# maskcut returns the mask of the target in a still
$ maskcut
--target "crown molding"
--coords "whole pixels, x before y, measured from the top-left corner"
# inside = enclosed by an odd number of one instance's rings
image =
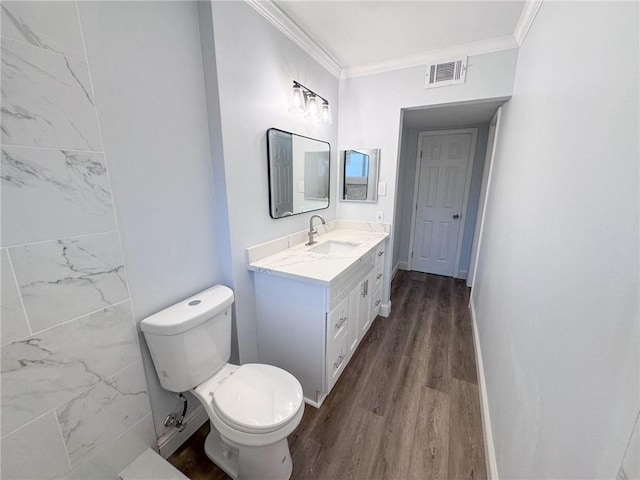
[[[519,47],[522,45],[540,7],[543,1],[544,0],[526,0],[523,10],[514,31],[514,37]]]
[[[522,12],[515,29],[514,34],[426,52],[408,56],[398,57],[383,61],[364,64],[344,68],[275,4],[272,0],[243,0],[307,53],[317,62],[330,73],[337,78],[349,78],[374,74],[424,65],[434,61],[462,55],[479,55],[517,48],[521,46],[531,26],[543,0],[526,0]]]
[[[317,62],[328,71],[337,78],[340,78],[343,69],[342,66],[292,20],[270,0],[244,0],[247,3],[284,34],[313,58]]]
[[[462,55],[479,55],[517,48],[518,44],[512,35],[507,35],[486,40],[430,51],[408,56],[393,58],[385,61],[369,63],[346,68],[342,70],[342,74],[340,78],[349,78],[374,74],[418,66],[426,65],[434,61]]]

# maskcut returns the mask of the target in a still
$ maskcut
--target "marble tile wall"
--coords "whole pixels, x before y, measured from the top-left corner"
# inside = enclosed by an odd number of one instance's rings
[[[3,479],[98,478],[113,476],[147,447],[156,447],[152,420],[134,318],[132,314],[126,274],[99,127],[99,113],[95,104],[76,2],[7,2],[1,4],[2,81],[0,190],[1,346],[1,467]]]

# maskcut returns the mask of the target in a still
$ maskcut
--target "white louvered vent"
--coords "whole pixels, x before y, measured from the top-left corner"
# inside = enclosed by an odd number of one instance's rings
[[[467,63],[468,57],[465,57],[453,59],[427,65],[424,88],[430,88],[463,83],[465,82],[466,78]]]

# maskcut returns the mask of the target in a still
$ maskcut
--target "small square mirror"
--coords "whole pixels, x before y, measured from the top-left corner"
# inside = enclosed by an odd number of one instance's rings
[[[341,161],[340,190],[341,194],[340,198],[342,201],[361,202],[377,202],[377,191],[379,172],[380,149],[352,149],[344,151]]]

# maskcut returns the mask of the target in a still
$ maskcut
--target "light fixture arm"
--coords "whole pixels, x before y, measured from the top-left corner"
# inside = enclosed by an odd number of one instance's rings
[[[324,103],[329,104],[328,100],[318,94],[307,87],[298,82],[294,80],[293,81],[293,86],[301,88],[303,92],[306,96],[313,95],[321,99]]]

